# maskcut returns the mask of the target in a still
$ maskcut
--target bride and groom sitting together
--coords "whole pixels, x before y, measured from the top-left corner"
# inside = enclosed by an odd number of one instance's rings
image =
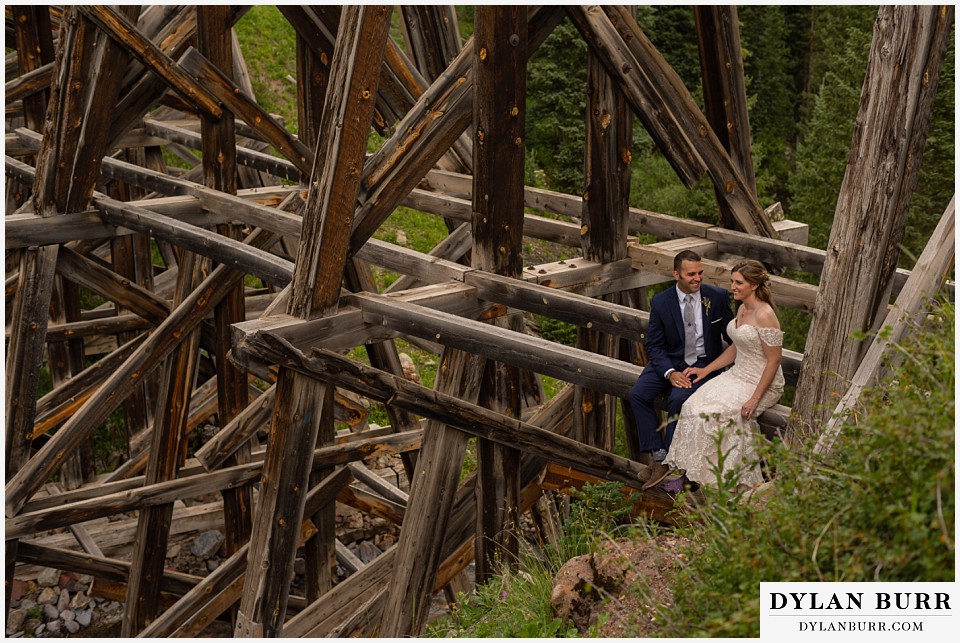
[[[628,396],[638,431],[640,451],[650,453],[651,463],[640,473],[644,490],[659,485],[669,493],[677,493],[690,483],[716,484],[718,440],[724,474],[731,470],[738,483],[751,486],[764,482],[752,442],[758,431],[755,418],[779,400],[785,386],[781,365],[783,335],[770,293],[769,276],[761,262],[743,259],[732,267],[730,291],[703,283],[702,258],[690,250],[680,252],[673,261],[675,285],[652,298],[646,344],[648,362]],[[669,420],[662,436],[659,430],[661,423],[653,402],[666,392]],[[730,293],[737,304],[736,314],[730,307]]]

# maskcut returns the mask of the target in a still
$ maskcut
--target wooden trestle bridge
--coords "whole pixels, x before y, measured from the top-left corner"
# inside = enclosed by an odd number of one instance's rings
[[[852,332],[923,315],[929,294],[941,287],[953,257],[953,203],[913,272],[895,269],[953,15],[953,7],[903,6],[880,8],[854,141],[828,251],[807,247],[806,228],[760,206],[756,194],[735,6],[695,6],[706,106],[702,110],[624,6],[477,6],[472,38],[463,43],[452,6],[280,6],[297,35],[298,137],[256,102],[233,29],[245,6],[71,6],[7,5],[6,112],[6,573],[8,606],[11,580],[23,565],[79,571],[125,591],[124,636],[197,635],[215,618],[233,618],[235,636],[412,635],[422,633],[431,594],[487,578],[517,545],[517,518],[527,510],[548,522],[544,467],[564,467],[635,487],[644,463],[611,454],[617,405],[642,371],[647,286],[670,279],[672,256],[683,247],[702,253],[709,282],[726,285],[731,257],[746,256],[819,276],[819,287],[777,276],[772,282],[779,304],[813,314],[806,354],[786,352],[784,364],[798,403],[766,412],[762,425],[798,440],[835,428],[823,403],[875,374],[879,345],[847,339]],[[572,21],[588,45],[583,193],[574,196],[527,187],[523,181],[526,60],[564,18]],[[713,225],[629,207],[632,128],[637,117],[687,187],[707,175],[716,188],[718,223]],[[337,553],[334,500],[401,524],[398,543],[335,585],[330,572]],[[223,530],[228,559],[205,579],[163,569],[167,542],[185,525]],[[401,204],[443,218],[450,235],[428,255],[373,237]],[[91,470],[94,431],[118,408],[123,412],[130,456],[108,475]],[[394,341],[399,337],[438,353],[440,365],[433,390],[404,378]],[[543,314],[579,327],[576,349],[526,334],[523,313]],[[577,259],[530,266],[522,254],[525,237],[581,250]],[[409,482],[408,494],[370,475],[363,461],[398,453]],[[125,514],[137,517],[122,539],[92,528],[93,521]],[[307,559],[306,597],[289,595],[298,548]],[[186,435],[208,421],[219,429],[187,459]],[[670,499],[636,489],[645,512],[664,518]],[[391,426],[369,426],[361,398],[384,404]],[[465,449],[475,436],[479,463],[476,474],[459,483]],[[388,291],[379,292],[371,276],[374,265],[403,274]],[[215,511],[187,514],[181,499],[220,496]],[[571,384],[548,401],[540,374]],[[88,309],[81,304],[81,288],[107,302]],[[369,366],[344,356],[359,345],[369,354]],[[53,390],[38,397],[40,373],[49,372]],[[367,153],[371,127],[384,138],[379,150]],[[402,43],[387,35],[393,18],[401,23]],[[167,166],[171,154],[192,169]],[[640,245],[640,232],[660,241]],[[463,571],[476,560],[476,578]]]

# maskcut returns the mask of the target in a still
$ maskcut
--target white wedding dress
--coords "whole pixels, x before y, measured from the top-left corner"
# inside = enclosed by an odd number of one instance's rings
[[[754,485],[764,482],[752,440],[759,435],[759,427],[755,420],[742,420],[741,407],[754,393],[767,361],[761,345],[782,346],[783,331],[773,328],[758,328],[747,324],[738,326],[735,319],[728,324],[728,333],[737,351],[734,365],[699,388],[684,404],[665,463],[677,469],[685,469],[688,479],[701,484],[715,484],[718,458],[718,437],[720,452],[724,454],[722,476],[733,470],[739,483]],[[783,369],[779,367],[773,381],[761,398],[754,418],[781,399],[784,384]]]

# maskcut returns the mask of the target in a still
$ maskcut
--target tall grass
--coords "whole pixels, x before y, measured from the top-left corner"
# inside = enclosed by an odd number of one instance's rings
[[[460,595],[449,616],[440,618],[428,626],[425,637],[482,637],[486,638],[525,637],[579,637],[578,629],[572,624],[554,616],[551,602],[553,579],[564,563],[574,557],[598,551],[601,543],[623,533],[633,527],[624,524],[632,505],[621,493],[620,483],[587,483],[580,492],[574,491],[569,516],[564,522],[562,538],[555,546],[548,545],[541,548],[522,540],[520,561],[514,570],[506,566],[503,574],[480,586],[469,596]]]

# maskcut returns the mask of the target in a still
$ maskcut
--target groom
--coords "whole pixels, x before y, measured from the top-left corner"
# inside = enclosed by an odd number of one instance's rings
[[[666,457],[682,405],[703,382],[692,381],[682,373],[689,366],[704,367],[721,354],[724,348],[722,340],[730,341],[726,329],[733,315],[727,290],[702,283],[703,271],[700,255],[686,249],[675,256],[673,274],[677,285],[664,291],[651,300],[646,346],[648,362],[630,393],[629,401],[637,426],[640,451],[649,452],[653,461],[660,462]],[[662,393],[667,392],[669,420],[663,439],[658,430],[660,423],[653,401]]]

